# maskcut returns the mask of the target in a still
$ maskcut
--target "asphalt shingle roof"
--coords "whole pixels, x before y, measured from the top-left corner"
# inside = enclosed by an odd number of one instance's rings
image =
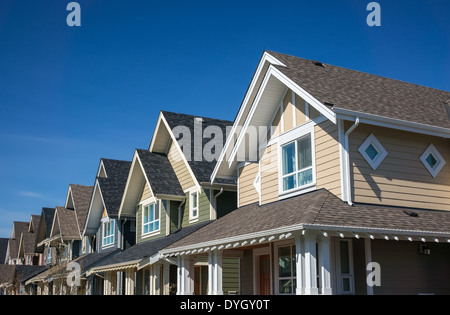
[[[89,208],[91,198],[93,190],[93,186],[89,186],[70,184],[70,188],[71,188],[74,207],[78,222],[80,231],[82,230],[86,221],[87,216]]]
[[[317,66],[310,60],[268,51],[268,53],[284,63],[287,67],[274,66],[321,102],[331,103],[334,107],[396,119],[439,127],[450,128],[450,121],[444,104],[450,101],[450,92],[431,88],[375,75],[326,64],[322,66]]]
[[[179,196],[183,196],[185,195],[169,160],[166,155],[151,152],[147,150],[139,149],[136,150],[150,184],[152,190],[155,195],[159,194],[163,194]]]

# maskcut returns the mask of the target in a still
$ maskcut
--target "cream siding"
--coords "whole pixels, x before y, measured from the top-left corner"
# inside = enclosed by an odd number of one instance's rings
[[[367,125],[361,125],[350,135],[350,152],[353,186],[354,201],[358,202],[430,209],[450,211],[450,141],[440,138]],[[372,169],[358,151],[359,147],[372,132],[389,154],[376,170]],[[419,159],[431,142],[447,162],[436,178],[433,178]]]
[[[169,149],[168,158],[171,164],[178,179],[183,190],[185,190],[195,185],[194,181],[190,172],[184,160],[181,155],[181,153],[178,149],[173,140]]]
[[[340,162],[339,146],[337,125],[327,120],[326,121],[315,126],[315,140],[316,186],[318,190],[324,188],[341,198],[341,185]]]
[[[259,195],[254,186],[254,182],[258,174],[259,168],[259,163],[253,163],[245,166],[239,169],[239,195],[239,205],[240,207],[257,202],[259,202]]]
[[[147,181],[145,179],[145,183],[144,188],[141,195],[140,201],[146,200],[147,199],[153,197],[151,192],[150,187]]]
[[[294,127],[294,119],[293,114],[294,116],[294,106],[292,103],[292,93],[289,89],[283,101],[283,116],[284,132],[286,132],[290,130]]]
[[[278,196],[279,192],[278,187],[278,167],[277,148],[276,144],[267,147],[264,151],[261,160],[261,204],[268,203],[279,200]]]

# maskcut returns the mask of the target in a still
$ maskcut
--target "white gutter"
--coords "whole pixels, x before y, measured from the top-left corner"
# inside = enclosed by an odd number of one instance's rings
[[[344,156],[343,167],[344,175],[343,173],[344,179],[344,192],[345,196],[343,196],[344,201],[348,201],[346,202],[350,205],[352,205],[351,186],[350,166],[349,151],[349,136],[358,126],[360,122],[359,116],[356,116],[355,123],[349,128],[345,134],[344,139]]]

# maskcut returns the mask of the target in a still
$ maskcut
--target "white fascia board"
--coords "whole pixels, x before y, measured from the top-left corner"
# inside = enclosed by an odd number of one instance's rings
[[[153,152],[154,144],[157,138],[157,134],[161,123],[162,115],[163,117],[162,112],[160,112],[156,126],[153,134],[151,142],[149,147],[149,151],[152,152]]]
[[[72,194],[70,185],[69,184],[68,192],[67,194],[65,203],[64,207],[67,209],[68,204],[69,200],[69,198],[71,195]],[[73,196],[72,198],[72,205],[73,203]]]
[[[123,193],[121,202],[119,208],[118,214],[118,218],[120,219],[122,212],[124,204],[128,189],[130,184],[133,171],[136,163],[137,151],[136,149],[133,156],[132,162],[129,173],[127,177],[127,180],[125,188]]]
[[[229,165],[231,165],[238,151],[238,149],[245,136],[245,133],[256,111],[265,89],[272,75],[282,83],[303,99],[310,105],[311,105],[329,120],[335,124],[337,123],[336,114],[295,83],[278,69],[271,65],[268,70],[259,90],[257,96],[256,96],[249,113],[238,137],[236,143],[230,156],[228,160]]]
[[[248,107],[249,100],[254,91],[257,82],[263,70],[264,66],[266,62],[277,65],[286,67],[287,66],[267,52],[265,52],[261,58],[251,82],[242,102],[239,110],[231,130],[230,135],[233,135],[238,127],[246,108]],[[225,159],[225,155],[231,144],[233,140],[233,136],[227,138],[225,144],[213,171],[211,177],[211,183],[213,183],[216,177],[221,164]]]
[[[90,219],[95,198],[97,189],[98,190],[100,190],[98,180],[96,180],[95,183],[94,188],[90,202],[88,212],[87,217],[84,228],[82,232],[82,236],[83,238],[86,233],[88,224]],[[103,203],[103,200],[102,201]]]
[[[390,118],[382,116],[344,109],[336,107],[333,107],[333,111],[336,113],[338,118],[344,120],[355,121],[355,117],[359,115],[360,123],[370,124],[383,127],[401,130],[411,132],[423,134],[445,138],[450,138],[450,129],[413,122],[406,121],[398,119]]]

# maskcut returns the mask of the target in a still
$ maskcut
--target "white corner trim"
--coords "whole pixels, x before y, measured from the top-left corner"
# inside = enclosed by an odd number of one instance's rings
[[[421,155],[420,159],[421,161],[432,176],[434,178],[437,176],[446,163],[444,159],[434,146],[433,144],[430,144],[423,154]],[[427,160],[430,155],[436,160],[436,165],[435,163],[434,167],[429,164]]]

